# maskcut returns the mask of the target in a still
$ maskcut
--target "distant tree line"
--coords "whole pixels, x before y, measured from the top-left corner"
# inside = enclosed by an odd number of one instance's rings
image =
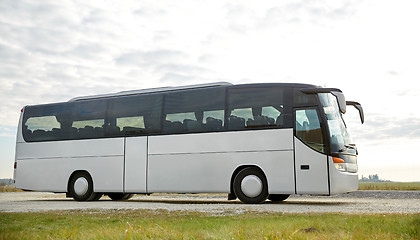
[[[372,175],[367,176],[369,177],[364,177],[363,174],[361,179],[359,179],[359,182],[390,182],[390,180],[386,180],[380,179],[378,175],[376,174]]]

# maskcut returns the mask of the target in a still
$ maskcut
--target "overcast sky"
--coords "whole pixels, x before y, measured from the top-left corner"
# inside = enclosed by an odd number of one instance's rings
[[[307,83],[342,89],[348,100],[360,101],[365,109],[366,121],[364,125],[359,124],[357,110],[350,109],[346,115],[353,138],[359,149],[359,175],[379,174],[380,178],[398,181],[420,181],[420,162],[417,150],[420,146],[420,113],[415,107],[420,101],[420,34],[418,28],[420,21],[420,2],[383,0],[365,1],[308,0],[304,1],[215,1],[172,0],[146,1],[42,1],[0,0],[0,178],[12,178],[16,129],[21,108],[26,105],[66,101],[73,97],[155,87],[174,86],[222,81],[235,83],[276,82]]]

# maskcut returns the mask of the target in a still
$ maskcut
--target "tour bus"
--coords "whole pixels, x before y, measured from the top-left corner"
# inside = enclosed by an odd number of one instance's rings
[[[354,191],[358,188],[357,150],[351,139],[342,116],[346,111],[346,105],[351,105],[358,109],[363,124],[364,119],[363,110],[359,103],[346,101],[341,89],[324,88],[313,85],[284,83],[234,84],[222,82],[187,86],[148,89],[74,98],[66,102],[27,106],[22,109],[18,127],[14,173],[15,187],[25,190],[60,193],[79,201],[97,200],[106,194],[113,200],[127,200],[134,194],[169,193],[226,193],[229,200],[238,199],[245,203],[260,203],[268,199],[272,201],[283,201],[292,194],[329,195]]]

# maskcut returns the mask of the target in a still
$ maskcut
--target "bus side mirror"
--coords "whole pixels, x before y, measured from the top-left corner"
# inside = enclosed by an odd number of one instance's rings
[[[339,107],[341,113],[345,114],[346,112],[346,102],[344,94],[341,92],[335,91],[331,91],[331,95],[332,93],[337,99]]]
[[[364,112],[362,107],[360,103],[352,101],[348,101],[347,100],[346,105],[351,105],[355,107],[359,112],[360,117],[362,125],[364,122]]]

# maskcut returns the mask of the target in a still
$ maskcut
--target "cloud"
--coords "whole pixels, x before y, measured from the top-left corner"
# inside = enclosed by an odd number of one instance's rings
[[[261,3],[254,5],[248,2],[240,2],[233,4],[229,3],[224,6],[225,12],[225,16],[224,20],[227,24],[229,31],[244,34],[250,31],[257,31],[266,29],[279,28],[283,27],[287,25],[306,24],[325,26],[325,25],[336,24],[336,21],[344,20],[352,17],[357,13],[358,7],[362,4],[362,0],[335,1],[316,1],[310,0],[308,1],[278,1],[274,4],[270,3],[267,4]]]
[[[78,23],[78,17],[73,4],[58,4],[54,1],[50,2],[46,1],[41,4],[30,1],[2,1],[0,23],[0,30],[2,33],[2,40],[12,45],[17,45],[26,50],[33,52],[49,53],[65,51],[73,47],[72,45],[73,41],[77,35],[69,29],[75,29]]]
[[[260,27],[270,27],[282,25],[286,23],[289,24],[300,24],[307,23],[315,25],[325,25],[331,24],[331,21],[336,21],[346,19],[355,15],[359,6],[362,1],[358,0],[352,0],[348,1],[293,1],[287,2],[281,5],[272,7],[267,10],[265,16],[261,20],[259,24]]]
[[[382,119],[379,123],[380,128],[377,131],[381,138],[401,138],[416,139],[420,139],[420,118],[406,118],[404,119]]]
[[[27,53],[21,49],[11,46],[3,44],[0,43],[0,61],[2,65],[6,64],[10,64],[11,65],[20,63],[28,61],[29,57]]]
[[[92,60],[100,59],[105,57],[106,58],[108,54],[108,49],[104,46],[102,44],[91,42],[82,42],[84,43],[80,43],[76,46],[70,50],[65,52],[64,55],[70,58],[73,58],[87,60],[87,59]]]
[[[173,86],[180,85],[185,85],[195,80],[195,79],[193,76],[185,74],[174,73],[170,72],[171,73],[166,73],[163,77],[159,79],[160,82],[165,83],[165,85]]]
[[[174,63],[178,61],[183,61],[188,55],[180,51],[168,50],[157,50],[153,51],[138,51],[126,53],[116,58],[115,62],[119,65],[138,66],[155,66],[161,64],[169,64]]]
[[[226,4],[224,7],[226,12],[225,15],[225,20],[227,24],[227,28],[230,32],[235,33],[246,35],[250,30],[255,30],[255,24],[257,21],[258,17],[257,13],[253,9],[248,6],[238,3],[236,4]]]
[[[420,96],[420,89],[413,88],[411,89],[402,89],[394,90],[395,95],[399,97],[416,97]]]
[[[173,37],[174,37],[174,33],[171,31],[167,30],[163,30],[161,31],[154,31],[153,36],[154,34],[153,40],[156,42],[168,41],[169,40]]]
[[[201,74],[206,74],[210,72],[208,69],[204,68],[194,65],[173,64],[163,64],[158,66],[157,66],[155,70],[158,72],[170,72],[183,73],[192,74],[198,76]]]
[[[354,119],[351,121],[353,122],[351,132],[354,138],[359,141],[368,142],[376,144],[381,144],[382,141],[386,141],[393,140],[391,141],[410,140],[420,140],[420,118],[416,117],[412,117],[402,118],[392,117],[381,114],[369,114],[366,118],[365,124],[356,124]]]
[[[168,13],[167,12],[165,9],[154,7],[148,6],[147,7],[145,3],[144,5],[133,11],[134,14],[149,17],[158,17],[163,16]]]
[[[16,137],[17,128],[16,127],[12,127],[1,125],[0,126],[0,137]],[[16,124],[17,126],[17,121]]]
[[[397,75],[400,75],[400,72],[392,70],[390,70],[386,72],[390,75],[395,75],[393,76]]]

